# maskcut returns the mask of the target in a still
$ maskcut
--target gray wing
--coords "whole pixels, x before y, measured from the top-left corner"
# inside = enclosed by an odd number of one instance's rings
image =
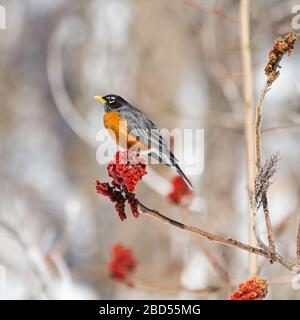
[[[133,107],[129,112],[127,109],[120,110],[120,116],[127,121],[127,128],[129,133],[138,140],[149,147],[154,152],[163,160],[166,164],[172,164],[173,162],[177,162],[172,153],[171,153],[165,140],[160,133],[159,130],[153,122],[147,118],[146,114]]]

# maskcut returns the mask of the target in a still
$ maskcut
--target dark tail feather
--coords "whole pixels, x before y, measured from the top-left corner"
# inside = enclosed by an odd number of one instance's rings
[[[175,157],[172,152],[170,152],[170,156],[172,165],[177,171],[178,173],[183,179],[187,185],[192,191],[193,189],[193,187],[190,181],[186,176],[180,167],[177,162],[178,161]]]
[[[173,153],[170,152],[170,158],[166,161],[164,161],[162,157],[159,155],[155,153],[151,152],[149,156],[151,156],[158,160],[159,160],[160,163],[168,166],[171,167],[175,168],[178,173],[183,179],[187,185],[192,191],[193,189],[193,187],[191,183],[184,173],[181,169],[177,162],[177,160],[174,156]]]
[[[193,187],[191,183],[184,173],[181,169],[177,163],[175,163],[174,166],[176,169],[178,173],[183,179],[187,185],[192,191],[193,189]]]

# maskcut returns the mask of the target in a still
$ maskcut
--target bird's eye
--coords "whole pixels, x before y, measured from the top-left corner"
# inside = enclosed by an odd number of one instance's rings
[[[115,98],[113,97],[109,97],[108,100],[109,103],[112,104],[115,102]]]

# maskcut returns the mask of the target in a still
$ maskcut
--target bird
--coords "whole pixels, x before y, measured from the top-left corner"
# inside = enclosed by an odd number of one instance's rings
[[[156,125],[141,111],[137,108],[133,106],[122,97],[114,94],[110,94],[103,96],[93,96],[96,100],[101,102],[104,106],[104,113],[103,120],[105,129],[106,128],[117,144],[125,149],[143,150],[147,150],[150,156],[157,160],[161,163],[175,169],[185,182],[190,189],[193,190],[192,184],[179,166],[179,162],[168,147],[166,142]]]

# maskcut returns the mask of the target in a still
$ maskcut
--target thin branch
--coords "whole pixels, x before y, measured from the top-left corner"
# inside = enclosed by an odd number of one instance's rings
[[[256,106],[255,130],[255,150],[256,166],[258,172],[261,168],[261,126],[263,114],[263,107],[265,98],[267,93],[269,89],[269,84],[266,80],[266,82],[261,93],[259,100]]]
[[[255,161],[258,174],[262,170],[261,159],[261,127],[262,123],[263,111],[264,102],[266,95],[270,88],[270,82],[266,81],[257,104],[256,106],[255,129]],[[273,262],[273,256],[275,252],[275,243],[274,232],[273,230],[268,207],[268,203],[267,196],[266,192],[263,192],[261,196],[261,200],[263,207],[264,214],[267,231],[268,237],[268,241],[270,249],[270,261]],[[256,223],[257,223],[256,214],[256,210],[253,214],[255,220],[255,224],[253,224],[253,228],[258,242],[260,246],[265,248],[265,246],[261,240],[259,236]]]
[[[225,245],[238,248],[243,250],[263,257],[269,259],[269,250],[264,250],[266,249],[256,247],[246,244],[227,236],[218,235],[210,233],[202,229],[184,224],[165,216],[159,212],[155,210],[150,209],[144,205],[139,201],[139,211],[140,213],[154,218],[164,224],[170,225],[189,232],[198,236],[203,237],[209,240]],[[296,271],[300,274],[300,266],[297,265],[287,260],[283,257],[277,253],[275,253],[273,260],[277,262],[286,268],[291,271]]]
[[[270,261],[272,264],[273,260],[273,256],[275,253],[275,240],[274,231],[272,225],[269,211],[267,195],[265,194],[264,193],[262,205],[263,203],[263,209],[264,215],[267,231],[268,241],[270,249]]]
[[[253,90],[252,77],[252,64],[250,48],[250,33],[249,0],[241,0],[240,5],[241,38],[241,50],[243,66],[243,93],[244,99],[245,121],[244,129],[246,141],[247,163],[248,197],[253,193],[255,173],[254,168],[254,145],[253,122],[253,99],[252,94]],[[253,233],[253,218],[252,209],[250,204],[248,201],[248,232],[249,242],[252,246],[256,244],[255,237]],[[249,255],[249,271],[251,275],[257,274],[257,259],[255,255]]]
[[[261,131],[263,112],[264,103],[266,95],[270,88],[272,84],[278,77],[280,73],[279,71],[280,65],[283,55],[287,53],[290,54],[293,52],[295,43],[297,39],[298,35],[294,32],[290,32],[284,38],[280,38],[276,40],[274,45],[272,49],[269,54],[269,61],[265,68],[265,72],[267,79],[264,86],[262,91],[258,102],[256,106],[255,129],[255,151],[256,167],[258,172],[262,169],[261,158]],[[261,197],[265,220],[268,236],[268,240],[270,251],[270,261],[273,262],[273,257],[275,253],[275,242],[274,233],[270,217],[269,209],[268,205],[267,192],[264,192]],[[256,226],[253,227],[256,229]]]

